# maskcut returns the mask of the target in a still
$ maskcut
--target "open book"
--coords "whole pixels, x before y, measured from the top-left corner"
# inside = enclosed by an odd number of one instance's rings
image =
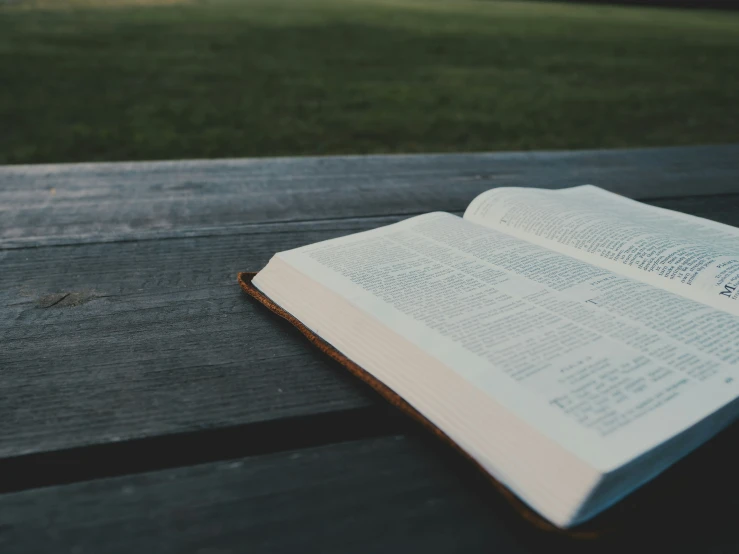
[[[311,331],[408,403],[525,503],[554,524],[566,528],[589,519],[652,478],[735,420],[739,412],[739,229],[635,202],[590,185],[556,191],[504,187],[483,193],[468,206],[463,218],[445,213],[429,213],[384,227],[279,253],[253,278],[253,286]]]

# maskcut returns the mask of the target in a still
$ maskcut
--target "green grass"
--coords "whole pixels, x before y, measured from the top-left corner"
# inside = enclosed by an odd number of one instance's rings
[[[27,0],[0,6],[0,163],[363,153],[586,148],[727,142],[739,140],[739,13],[730,13],[546,3],[469,0],[218,0],[181,2],[169,0]]]

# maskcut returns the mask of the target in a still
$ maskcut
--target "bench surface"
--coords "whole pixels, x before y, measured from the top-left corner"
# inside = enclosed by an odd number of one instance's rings
[[[597,552],[624,547],[611,540],[579,542],[536,531],[476,477],[464,461],[431,438],[314,348],[293,328],[246,297],[235,282],[238,271],[261,269],[275,252],[395,222],[406,217],[435,210],[461,213],[474,196],[495,186],[561,187],[589,183],[652,204],[739,226],[739,145],[600,151],[261,159],[12,166],[0,167],[0,552],[295,552],[548,552],[556,542],[572,551]],[[668,545],[704,552],[738,552],[739,540],[733,525],[720,522],[708,527],[661,530],[629,546]],[[739,518],[739,503],[734,502],[732,518]]]

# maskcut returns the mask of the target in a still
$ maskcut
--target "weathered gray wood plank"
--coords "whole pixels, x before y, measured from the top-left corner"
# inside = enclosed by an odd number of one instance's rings
[[[368,406],[370,401],[362,388],[295,333],[292,327],[247,298],[236,284],[237,271],[262,268],[274,252],[383,224],[384,219],[324,225],[303,224],[291,229],[263,229],[251,234],[191,239],[48,247],[0,252],[0,343],[0,457],[6,456],[324,412]]]
[[[317,352],[289,326],[246,299],[235,284],[236,271],[262,268],[273,252],[389,223],[409,214],[434,210],[461,211],[475,194],[497,185],[556,187],[589,182],[659,205],[739,226],[739,146],[599,152],[361,157],[0,167],[0,467],[37,472],[19,488],[167,466],[161,453],[171,444],[187,450],[183,464],[228,457],[235,450],[216,448],[216,437],[249,443],[248,453],[289,446],[296,421],[304,421],[300,446],[396,431],[376,397]],[[553,539],[533,532],[462,463],[433,441],[417,441],[413,426],[405,437],[375,439],[71,484],[0,495],[0,552],[295,551],[308,545],[319,551],[487,551],[550,552]],[[703,521],[700,528],[683,523],[650,531],[637,542],[587,544],[584,551],[642,546],[710,552],[735,552],[739,547],[731,527],[739,506],[720,496],[720,490],[736,490],[737,482],[711,482],[711,471],[690,471],[690,480],[715,493],[724,515]],[[323,418],[362,423],[333,435],[317,432]],[[140,456],[132,465],[105,459],[109,455]],[[6,471],[0,483],[8,485],[17,473]],[[685,502],[707,502],[686,492]],[[86,475],[98,460],[107,467]],[[669,489],[684,492],[685,480]],[[210,447],[200,458],[192,453]]]
[[[29,248],[0,251],[0,433],[0,458],[232,425],[372,406],[376,399],[304,341],[292,328],[245,297],[234,282],[237,271],[261,269],[274,252],[390,223],[399,217],[384,217],[325,222],[254,226],[242,234],[206,237]],[[739,195],[660,200],[659,205],[739,225]]]
[[[4,554],[46,552],[63,553],[204,552],[422,552],[426,553],[469,552],[543,553],[558,552],[682,552],[721,553],[737,552],[739,541],[733,525],[739,500],[725,492],[738,484],[729,458],[713,445],[711,472],[695,458],[648,486],[657,489],[625,501],[635,520],[622,533],[603,540],[575,541],[538,531],[512,510],[469,465],[433,439],[413,433],[219,462],[0,495],[0,549]],[[737,437],[724,436],[724,447]]]
[[[739,145],[603,151],[301,158],[20,166],[0,166],[0,247],[173,235],[185,232],[198,235],[223,232],[257,223],[419,213],[434,211],[462,211],[474,196],[494,186],[560,187],[591,183],[637,199],[735,193],[739,186]]]
[[[107,480],[103,480],[0,496],[0,549],[5,553],[62,552],[161,552],[379,552],[447,552],[487,543],[508,552],[516,543],[470,487],[459,486],[462,480],[446,469],[440,458],[422,459],[420,451],[400,436],[362,443],[352,443]]]

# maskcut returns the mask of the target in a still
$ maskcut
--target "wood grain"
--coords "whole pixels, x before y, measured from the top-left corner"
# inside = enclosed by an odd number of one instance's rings
[[[30,491],[0,497],[0,550],[5,554],[17,552],[109,552],[194,552],[375,552],[380,551],[445,552],[484,545],[507,552],[516,544],[505,528],[505,520],[495,519],[481,497],[457,474],[449,472],[439,457],[423,459],[423,450],[402,437],[389,437],[366,442],[350,443],[126,477]]]
[[[495,552],[518,553],[562,551],[575,553],[630,552],[694,552],[724,554],[737,551],[739,544],[733,525],[739,505],[734,495],[724,493],[706,467],[685,469],[702,482],[683,483],[677,474],[647,486],[659,486],[657,508],[617,535],[591,541],[576,541],[537,530],[515,514],[507,503],[491,491],[475,471],[438,442],[412,432],[405,435],[389,436],[133,475],[25,491],[0,496],[0,549],[4,554],[46,552],[65,553],[184,552],[188,553],[273,552],[423,552],[428,554],[454,552]],[[719,459],[713,473],[731,473],[730,458]],[[641,499],[632,500],[630,509],[639,509]],[[736,439],[735,432],[725,443]]]
[[[238,270],[262,268],[274,252],[374,226],[384,221],[364,220],[329,226],[300,225],[290,230],[270,228],[249,234],[221,237],[48,247],[0,252],[0,340],[3,346],[0,355],[0,457],[177,432],[364,407],[371,401],[363,388],[335,367],[283,322],[246,297],[235,282]]]
[[[584,544],[542,535],[523,522],[464,462],[383,405],[374,394],[310,346],[291,326],[244,297],[234,279],[238,271],[260,269],[276,251],[385,225],[417,213],[438,210],[461,212],[476,193],[501,185],[557,187],[590,182],[649,203],[739,226],[739,145],[618,151],[393,156],[0,167],[0,491],[20,490],[0,495],[0,552],[290,552],[297,551],[514,552],[634,550],[728,552],[739,550],[733,524],[739,505],[721,492],[737,490],[736,476],[719,480],[721,463],[694,469],[659,492],[669,505],[700,507],[692,521],[667,520],[656,526],[647,516],[638,536]],[[731,453],[719,458],[731,470]]]
[[[739,145],[601,151],[302,158],[12,166],[0,167],[0,247],[178,236],[197,236],[241,230],[254,224],[422,213],[432,211],[462,211],[477,194],[495,186],[530,186],[552,188],[590,183],[636,199],[646,199],[734,193],[739,173]]]
[[[0,369],[0,458],[274,420],[363,408],[375,405],[378,399],[302,339],[290,326],[243,296],[234,279],[239,270],[260,270],[275,252],[391,223],[400,217],[382,217],[254,226],[243,232],[220,236],[24,248],[0,251]],[[656,204],[739,225],[739,195],[658,200]]]

